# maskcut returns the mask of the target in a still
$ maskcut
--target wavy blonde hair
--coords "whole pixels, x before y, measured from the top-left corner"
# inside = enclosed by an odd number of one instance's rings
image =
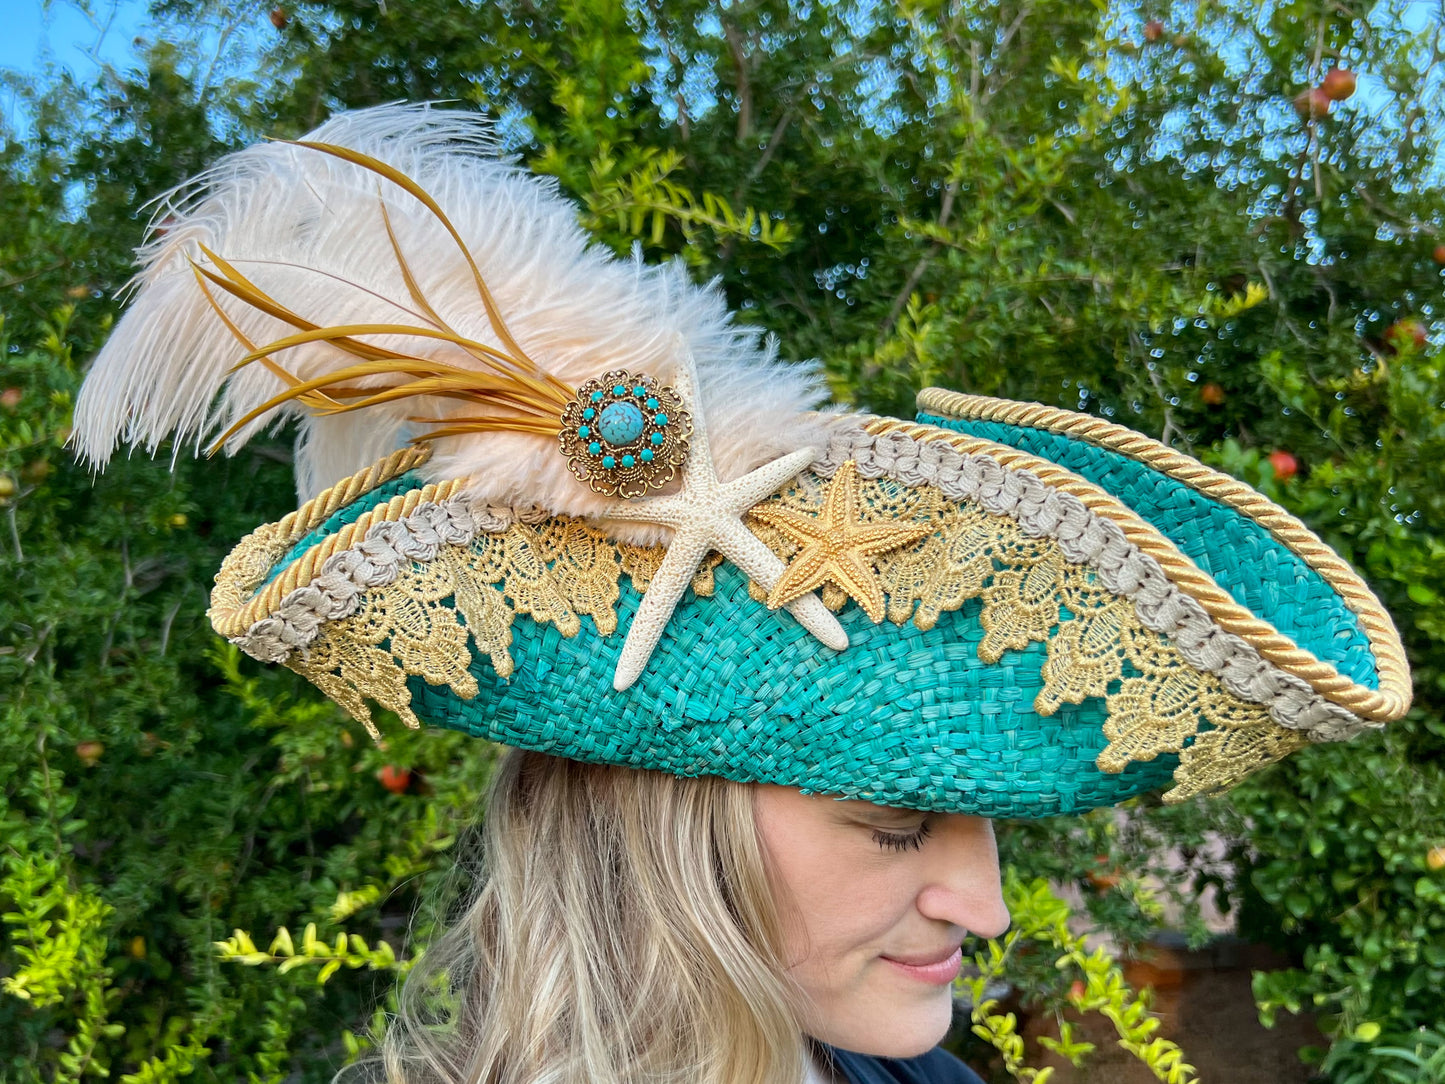
[[[481,869],[462,917],[432,944],[403,985],[398,1012],[383,1038],[379,1067],[390,1084],[773,1084],[801,1081],[807,1052],[781,962],[782,934],[754,818],[752,787],[715,778],[683,779],[669,774],[594,765],[514,749],[503,756],[494,778],[483,827]]]

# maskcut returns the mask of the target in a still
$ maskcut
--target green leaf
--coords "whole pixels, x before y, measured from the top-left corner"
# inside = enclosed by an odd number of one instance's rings
[[[1356,1025],[1350,1036],[1356,1041],[1364,1043],[1371,1043],[1380,1036],[1382,1029],[1378,1023],[1367,1021]]]

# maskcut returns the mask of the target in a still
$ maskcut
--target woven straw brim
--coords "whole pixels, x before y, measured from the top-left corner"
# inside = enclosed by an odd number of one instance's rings
[[[1365,722],[1220,627],[1137,540],[1158,543],[1171,561],[1186,550],[1082,476],[976,436],[877,418],[863,427],[844,427],[823,461],[767,504],[815,515],[832,485],[856,468],[869,518],[936,526],[922,542],[876,558],[873,570],[886,591],[887,617],[876,624],[854,602],[825,591],[851,641],[841,654],[823,646],[728,564],[701,573],[678,607],[639,682],[621,694],[611,684],[624,636],[660,554],[621,545],[574,521],[468,510],[456,496],[461,483],[423,484],[417,455],[397,456],[242,543],[218,577],[212,616],[219,630],[259,657],[290,664],[368,723],[367,700],[419,721],[574,759],[786,785],[910,808],[1009,817],[1078,812],[1169,786],[1176,797],[1224,786],[1312,740],[1344,736]],[[755,531],[787,561],[798,548],[760,522]]]
[[[1225,628],[1252,643],[1267,660],[1304,679],[1330,700],[1371,721],[1386,722],[1404,716],[1412,696],[1408,665],[1397,629],[1374,594],[1350,566],[1296,518],[1248,486],[1136,432],[1095,417],[1034,404],[1013,402],[931,388],[919,393],[919,421],[1007,445],[1062,466],[1109,493],[1186,556],[1193,569],[1159,549],[1154,555],[1175,565],[1170,572]]]

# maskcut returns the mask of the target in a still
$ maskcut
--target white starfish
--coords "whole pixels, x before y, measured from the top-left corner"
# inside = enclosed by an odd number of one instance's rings
[[[816,460],[816,450],[806,448],[778,458],[729,483],[718,481],[698,396],[693,360],[684,347],[675,388],[692,415],[692,435],[680,493],[632,500],[607,517],[616,520],[656,523],[673,528],[674,535],[663,560],[652,578],[632,622],[615,671],[614,688],[620,692],[631,686],[643,672],[676,606],[707,553],[715,549],[766,590],[772,590],[786,566],[743,522],[743,515],[761,501],[774,494]],[[787,603],[786,609],[823,644],[838,651],[848,647],[848,638],[836,617],[813,592]]]

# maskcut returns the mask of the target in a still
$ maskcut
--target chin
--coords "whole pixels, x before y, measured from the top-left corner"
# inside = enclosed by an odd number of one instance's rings
[[[940,1044],[952,1024],[953,1008],[951,989],[944,987],[935,996],[910,1004],[868,1005],[865,1011],[850,1015],[850,1020],[837,1022],[837,1026],[816,1028],[812,1036],[830,1045],[865,1055],[894,1058],[912,1058],[923,1054]]]

